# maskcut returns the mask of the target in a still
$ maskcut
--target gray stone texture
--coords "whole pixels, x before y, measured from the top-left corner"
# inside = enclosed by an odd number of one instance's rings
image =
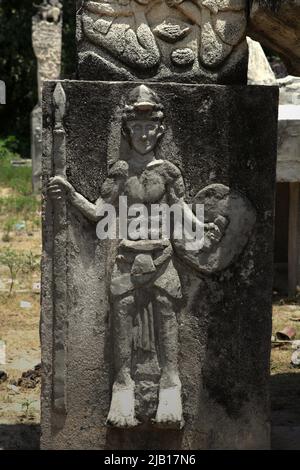
[[[300,77],[294,76],[288,76],[277,81],[278,82],[280,89],[279,103],[282,105],[287,104],[300,105]]]
[[[41,106],[43,82],[46,80],[60,79],[61,67],[62,39],[62,28],[61,3],[53,1],[54,6],[49,2],[38,7],[38,12],[32,19],[32,45],[37,61],[38,102],[31,114],[31,140],[32,176],[32,183],[34,192],[39,192],[41,188],[41,171],[42,147],[41,143],[42,127],[42,115]]]
[[[61,16],[57,18],[57,22],[53,20],[51,15],[48,21],[46,16],[45,18],[41,17],[38,12],[33,18],[32,23],[32,43],[34,51],[38,64],[38,85],[39,103],[41,103],[43,80],[52,80],[60,78],[61,64],[62,38],[62,20]]]
[[[112,321],[108,295],[114,252],[114,243],[97,241],[95,224],[89,222],[71,205],[67,205],[67,219],[59,221],[67,237],[57,260],[54,256],[54,235],[59,237],[56,220],[53,216],[53,204],[47,196],[47,185],[53,170],[53,131],[54,123],[53,92],[57,82],[47,82],[44,91],[43,114],[44,125],[43,144],[43,248],[42,313],[41,331],[43,370],[42,403],[42,448],[50,449],[267,449],[270,444],[269,398],[268,394],[272,295],[272,275],[273,201],[276,161],[277,89],[270,87],[242,87],[153,83],[149,85],[159,96],[164,106],[166,133],[159,144],[156,158],[170,160],[181,169],[185,182],[187,203],[207,198],[208,190],[198,192],[210,185],[223,184],[234,193],[231,209],[237,208],[237,218],[241,207],[238,194],[247,208],[249,229],[246,241],[224,269],[215,273],[201,272],[178,253],[173,260],[181,281],[184,299],[178,301],[179,345],[179,363],[185,424],[182,430],[159,429],[150,423],[156,412],[157,384],[149,388],[142,377],[136,390],[137,414],[143,417],[144,425],[126,430],[106,427],[114,375]],[[66,132],[66,176],[75,189],[91,201],[97,200],[109,165],[120,157],[122,103],[135,84],[131,82],[110,83],[104,82],[62,81],[68,104],[64,124]],[[64,384],[64,407],[54,409],[53,398],[54,331],[56,326],[53,305],[60,305],[66,312],[63,330],[65,356]],[[53,286],[58,265],[67,274],[66,285],[54,295]]]

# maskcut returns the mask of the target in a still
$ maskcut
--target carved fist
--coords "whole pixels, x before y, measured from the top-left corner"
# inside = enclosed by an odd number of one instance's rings
[[[204,246],[209,249],[212,246],[218,243],[219,243],[223,236],[226,228],[228,224],[228,220],[224,217],[222,216],[218,216],[214,221],[214,223],[209,223],[205,225],[206,232],[205,235],[205,242]]]
[[[66,195],[68,196],[74,189],[72,185],[64,178],[60,176],[51,177],[48,185],[48,192],[51,198],[55,200],[60,200]]]
[[[210,223],[206,224],[206,233],[205,235],[211,242],[216,243],[220,241],[222,237],[223,234],[222,233],[218,226],[214,223]]]

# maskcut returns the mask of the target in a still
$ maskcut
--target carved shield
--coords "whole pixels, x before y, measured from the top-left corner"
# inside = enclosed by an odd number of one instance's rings
[[[249,200],[240,193],[221,184],[213,184],[199,191],[194,200],[194,204],[204,204],[204,211],[205,223],[216,223],[216,219],[226,219],[226,226],[219,228],[223,233],[222,237],[219,242],[214,243],[209,249],[206,248],[196,252],[186,250],[185,240],[174,240],[173,244],[178,255],[186,262],[197,270],[205,274],[210,274],[224,270],[234,262],[244,249],[251,235],[251,233],[256,221],[256,212]]]

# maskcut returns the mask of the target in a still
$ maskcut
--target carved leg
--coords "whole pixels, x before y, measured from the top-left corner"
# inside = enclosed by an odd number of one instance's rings
[[[160,383],[159,400],[155,422],[160,426],[175,429],[181,429],[184,424],[182,408],[181,389],[181,382],[179,377],[178,364],[178,325],[176,316],[172,302],[166,296],[160,295],[156,298],[156,309],[159,320],[159,330],[160,356],[162,371]]]
[[[114,341],[114,355],[116,375],[112,393],[112,397],[109,414],[107,420],[107,424],[115,427],[124,428],[133,427],[139,424],[135,417],[135,410],[134,381],[132,380],[130,371],[131,367],[132,345],[132,310],[134,307],[134,296],[129,296],[122,299],[115,300],[114,305],[114,321],[113,325]]]

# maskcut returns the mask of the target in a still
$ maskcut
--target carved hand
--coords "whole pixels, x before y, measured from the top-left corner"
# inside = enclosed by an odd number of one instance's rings
[[[207,245],[211,246],[217,243],[219,243],[223,236],[226,228],[228,224],[228,220],[225,217],[219,216],[215,219],[214,223],[210,223],[206,224],[205,225],[206,232],[205,237],[208,241],[204,244],[207,246]]]
[[[206,232],[205,236],[213,243],[215,243],[219,242],[222,236],[222,233],[218,226],[213,223],[209,223],[205,225]]]
[[[61,200],[66,194],[68,197],[71,193],[75,191],[73,187],[66,179],[61,176],[57,176],[50,178],[50,180],[48,186],[48,192],[51,198],[57,200]]]

